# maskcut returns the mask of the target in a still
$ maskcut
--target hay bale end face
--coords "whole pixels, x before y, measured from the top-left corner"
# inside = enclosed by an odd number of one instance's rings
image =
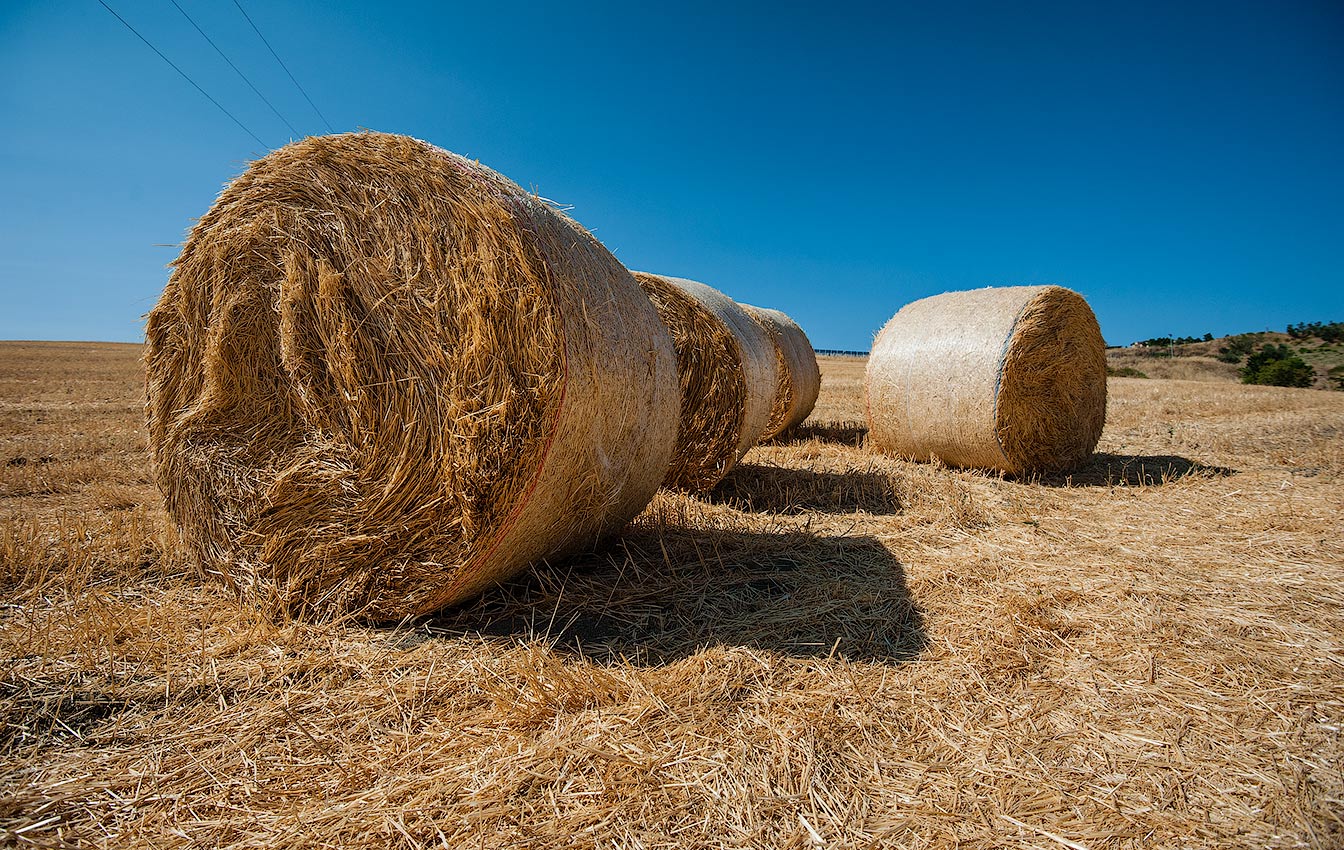
[[[1105,347],[1095,316],[1081,295],[1056,285],[994,288],[948,293],[914,302],[901,309],[878,334],[867,365],[865,382],[870,442],[880,450],[920,460],[938,459],[951,466],[991,468],[1013,473],[1070,468],[1083,460],[1095,449],[1105,422],[1106,394]]]
[[[766,333],[734,300],[703,283],[634,271],[634,277],[652,301],[673,339],[681,390],[681,409],[677,444],[664,481],[666,486],[693,491],[705,491],[717,484],[761,437],[769,420],[777,382],[775,347]]]
[[[658,316],[628,272],[586,232],[494,171],[415,139],[376,132],[308,138],[268,154],[231,183],[192,231],[147,325],[147,416],[153,469],[170,513],[203,569],[269,609],[320,618],[353,614],[368,620],[400,619],[460,602],[542,558],[590,544],[642,511],[660,483],[674,444],[678,400],[674,348]]]
[[[805,333],[790,317],[781,311],[744,304],[743,308],[768,334],[774,344],[777,364],[777,386],[769,420],[761,439],[772,438],[802,423],[813,410],[820,391],[821,376],[815,353]]]

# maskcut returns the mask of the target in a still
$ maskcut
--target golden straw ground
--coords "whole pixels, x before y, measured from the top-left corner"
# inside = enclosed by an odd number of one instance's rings
[[[1106,350],[1095,317],[1081,296],[1059,286],[990,288],[932,296],[905,306],[887,323],[875,340],[866,375],[867,416],[873,445],[897,455],[923,460],[934,458],[953,466],[990,468],[1015,473],[1066,468],[1082,461],[1094,449],[1106,419]]]
[[[722,479],[744,453],[761,439],[771,416],[778,380],[775,347],[766,331],[729,297],[703,283],[634,271],[635,278],[652,301],[673,339],[681,388],[681,410],[677,444],[665,481],[666,486],[695,491],[708,489]]]
[[[862,413],[861,362],[821,357],[825,380],[815,416],[788,438],[755,448],[708,497],[662,492],[630,531],[595,552],[542,566],[443,616],[398,629],[268,620],[192,571],[143,463],[145,440],[137,347],[0,343],[0,844],[109,848],[486,846],[767,847],[857,846],[993,850],[1077,846],[1100,849],[1340,846],[1344,841],[1344,546],[1338,522],[1344,511],[1344,393],[1176,381],[1115,379],[1100,451],[1073,473],[1032,482],[902,460],[859,449],[838,421]]]
[[[202,568],[265,609],[394,620],[462,601],[539,559],[583,546],[620,527],[645,506],[661,479],[673,446],[677,397],[671,340],[627,270],[581,228],[507,180],[476,163],[405,136],[362,133],[305,139],[256,161],[228,187],[192,232],[147,326],[149,445],[167,506]]]
[[[769,421],[761,439],[773,438],[804,421],[814,408],[820,389],[820,373],[815,353],[805,333],[790,317],[778,310],[742,304],[743,308],[770,336],[775,348],[778,372],[777,387]]]

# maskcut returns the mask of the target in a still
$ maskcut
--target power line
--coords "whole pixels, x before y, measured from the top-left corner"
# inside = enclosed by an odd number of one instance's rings
[[[185,11],[175,0],[169,0],[178,10],[216,51],[224,60],[253,91],[290,130],[295,137],[303,136],[257,88],[227,56],[219,47]]]
[[[327,127],[330,132],[335,132],[330,123],[320,111],[276,52],[238,1],[234,0],[234,4],[247,20],[262,41],[292,81]]]
[[[188,75],[133,27],[103,0],[97,1],[112,14],[125,26],[205,97],[257,142],[265,150],[271,148],[237,118],[210,95]]]

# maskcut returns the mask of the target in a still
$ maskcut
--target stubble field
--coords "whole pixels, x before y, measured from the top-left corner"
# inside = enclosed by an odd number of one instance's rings
[[[0,344],[0,846],[227,847],[1322,847],[1344,846],[1344,394],[1195,381],[1112,379],[1109,420],[1097,457],[1072,475],[1020,481],[886,458],[863,448],[862,360],[823,358],[823,397],[797,435],[754,449],[722,486],[703,498],[664,492],[624,534],[591,553],[540,567],[469,606],[394,627],[266,621],[193,573],[165,518],[145,460],[139,346],[80,343]]]

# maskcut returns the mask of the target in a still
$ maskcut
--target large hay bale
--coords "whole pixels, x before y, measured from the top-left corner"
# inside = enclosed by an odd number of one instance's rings
[[[821,375],[814,350],[802,329],[786,314],[778,310],[743,304],[743,308],[770,336],[775,348],[777,367],[777,385],[769,419],[761,439],[769,439],[803,422],[814,408],[820,389]]]
[[[420,614],[466,599],[536,560],[583,546],[622,526],[648,503],[659,485],[673,449],[678,398],[672,343],[656,312],[624,267],[586,232],[505,178],[469,160],[406,136],[360,133],[306,139],[268,154],[231,183],[192,231],[147,326],[147,412],[153,468],[170,513],[205,571],[271,608],[320,617],[350,613],[375,621]]]
[[[656,307],[674,342],[681,389],[681,412],[677,444],[664,481],[666,486],[693,491],[708,490],[721,480],[751,447],[759,441],[769,418],[776,385],[776,363],[773,345],[765,331],[733,300],[717,290],[699,282],[634,271],[635,278]]]
[[[1080,295],[1058,286],[1023,286],[953,292],[916,301],[902,308],[878,334],[869,359],[865,379],[870,443],[881,450],[922,460],[936,458],[952,466],[992,468],[1014,473],[1065,468],[1077,464],[1094,450],[1104,425],[1106,401],[1105,346],[1094,314]]]

